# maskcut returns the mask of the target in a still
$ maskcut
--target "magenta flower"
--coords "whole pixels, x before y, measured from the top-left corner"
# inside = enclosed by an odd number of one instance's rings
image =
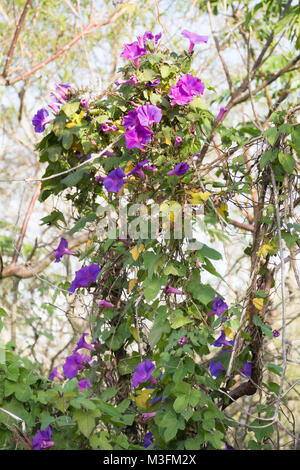
[[[165,294],[172,294],[179,295],[183,295],[183,292],[177,289],[172,287],[169,285],[167,285],[164,291]]]
[[[155,123],[159,123],[162,118],[162,110],[156,106],[151,104],[146,104],[148,105],[136,107],[137,118],[141,126],[147,127],[152,125],[155,121]]]
[[[178,135],[175,139],[175,145],[174,143],[175,147],[181,146],[180,145],[182,141],[182,138],[179,136]]]
[[[219,373],[225,370],[221,362],[215,362],[212,360],[209,365],[210,372],[212,376],[216,377],[220,374]]]
[[[66,101],[69,99],[71,88],[71,86],[67,84],[58,84],[55,90],[56,92],[62,100]]]
[[[189,103],[193,100],[195,95],[202,95],[204,91],[204,83],[199,79],[188,74],[184,74],[186,75],[181,76],[176,85],[171,86],[171,92],[169,93],[169,97],[172,98],[171,104],[173,105],[177,104],[180,105],[184,105]]]
[[[128,44],[124,44],[124,49],[120,56],[126,59],[133,61],[138,68],[139,65],[139,57],[146,54],[147,52],[145,48],[140,46],[139,42],[135,41],[135,42]]]
[[[202,36],[195,33],[190,32],[186,30],[183,30],[181,34],[185,37],[190,40],[190,45],[189,50],[190,54],[193,50],[195,44],[205,42],[203,43],[207,43],[208,39],[208,36]]]
[[[103,183],[103,182],[105,178],[100,175],[99,175],[95,177],[95,182],[96,182],[99,183],[97,182]]]
[[[52,252],[54,253],[56,258],[55,262],[59,262],[61,258],[65,255],[72,255],[75,253],[72,251],[68,250],[68,243],[66,239],[62,237],[59,244],[57,249]]]
[[[146,31],[144,34],[144,35],[137,36],[138,42],[141,47],[145,48],[147,44],[147,41],[151,41],[154,42],[155,47],[156,46],[163,33],[158,33],[155,37],[151,31]]]
[[[96,281],[98,275],[101,269],[97,264],[94,263],[89,266],[85,266],[79,270],[75,272],[75,278],[72,283],[68,290],[70,294],[75,292],[76,289],[82,287],[88,287],[89,284]]]
[[[50,425],[48,425],[44,430],[40,429],[37,433],[37,434],[33,436],[32,443],[34,451],[35,450],[41,450],[49,448],[54,446],[55,444],[51,439],[52,435],[52,431]]]
[[[98,349],[102,349],[100,348],[102,347],[97,340],[93,340],[91,343],[93,344],[96,350]]]
[[[157,168],[149,165],[145,165],[144,168],[144,170],[153,172],[153,173],[157,172]]]
[[[87,388],[92,388],[92,385],[88,379],[84,379],[80,381],[78,381],[78,383],[79,391],[81,392]]]
[[[246,361],[243,366],[240,370],[241,373],[248,377],[252,376],[251,375],[252,367],[252,363]]]
[[[273,336],[275,337],[279,337],[280,336],[280,332],[278,330],[274,329],[273,332]]]
[[[120,86],[120,85],[129,83],[136,87],[138,86],[138,82],[136,76],[134,75],[127,79],[121,79],[116,81],[115,84],[116,86]]]
[[[136,125],[136,127],[132,129],[128,130],[125,131],[125,144],[127,149],[137,148],[144,149],[144,147],[151,139],[153,132],[149,129],[140,125]]]
[[[153,417],[156,415],[156,412],[152,412],[148,413],[143,413],[141,416],[141,421],[144,422]]]
[[[216,121],[220,121],[226,113],[229,110],[226,108],[221,107],[218,115],[216,118]]]
[[[190,168],[189,164],[185,162],[181,162],[180,164],[176,165],[174,169],[166,174],[169,175],[174,175],[181,176],[185,174],[188,170]]]
[[[115,125],[114,124],[110,125],[108,123],[112,122],[108,120],[108,121],[103,122],[102,125],[102,131],[104,132],[111,131],[116,132],[119,128]]]
[[[229,346],[233,346],[234,342],[233,340],[231,341],[226,340],[226,335],[224,330],[221,331],[221,336],[215,341],[214,346],[216,347]]]
[[[65,379],[64,378],[61,374],[58,373],[57,368],[58,367],[54,367],[51,372],[50,375],[49,379],[52,381],[55,379],[53,378],[57,378],[61,380]]]
[[[132,382],[132,387],[136,387],[141,383],[148,381],[150,378],[155,366],[149,359],[146,359],[146,361],[138,364],[138,365],[133,375]]]
[[[117,193],[122,187],[124,183],[123,179],[126,177],[126,176],[123,170],[119,167],[117,167],[117,168],[109,173],[105,179],[104,177],[103,183],[107,191],[113,192]]]
[[[143,166],[150,162],[148,160],[144,160],[136,165],[134,169],[129,173],[128,174],[127,176],[129,176],[133,174],[138,174],[143,180],[145,179],[145,175],[143,171]]]
[[[75,377],[78,373],[78,371],[84,369],[84,367],[83,363],[92,361],[89,357],[88,357],[74,351],[72,355],[67,357],[66,360],[65,364],[63,366],[64,375],[68,378],[71,379]]]
[[[32,123],[34,127],[34,129],[36,133],[40,133],[44,132],[46,125],[50,123],[53,119],[49,119],[49,115],[48,111],[45,108],[39,109],[32,119]]]
[[[88,110],[89,109],[89,105],[87,100],[84,98],[82,98],[80,102],[80,103],[84,108]]]
[[[83,333],[81,337],[77,343],[77,346],[73,352],[77,352],[78,350],[83,348],[88,349],[94,351],[95,349],[95,348],[87,343],[86,344],[85,337],[89,334],[87,333]]]
[[[188,338],[187,337],[184,337],[180,338],[177,342],[180,346],[184,346],[188,341]]]
[[[115,306],[110,302],[104,301],[106,300],[101,300],[98,304],[98,306],[101,308],[105,307],[107,308],[111,308]]]

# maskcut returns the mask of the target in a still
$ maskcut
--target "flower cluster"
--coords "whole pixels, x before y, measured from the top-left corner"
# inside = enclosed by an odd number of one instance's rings
[[[53,111],[54,114],[58,114],[60,109],[62,105],[68,101],[71,97],[71,86],[66,84],[57,84],[55,91],[50,94],[50,103],[48,104],[49,108]],[[52,122],[53,118],[49,118],[49,113],[46,108],[40,108],[34,116],[32,120],[33,125],[36,133],[40,133],[44,132],[46,125]]]
[[[172,99],[171,105],[185,105],[193,101],[194,97],[198,95],[202,95],[204,91],[204,83],[199,79],[188,74],[186,74],[181,76],[176,85],[171,85],[171,91],[168,96]]]

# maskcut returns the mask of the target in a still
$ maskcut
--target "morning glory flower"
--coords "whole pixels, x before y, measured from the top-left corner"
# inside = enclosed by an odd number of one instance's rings
[[[32,441],[33,449],[36,450],[41,450],[49,448],[54,446],[55,444],[51,439],[52,435],[52,431],[50,425],[48,425],[44,430],[40,429],[33,437]]]
[[[136,387],[141,383],[148,381],[150,378],[155,366],[149,359],[145,359],[147,360],[144,362],[139,363],[133,375],[132,382],[132,387]]]
[[[275,337],[279,337],[280,336],[280,332],[278,330],[274,329],[273,332],[273,336]]]
[[[188,30],[183,30],[181,34],[185,37],[190,40],[190,45],[189,50],[190,54],[193,50],[195,44],[205,42],[203,43],[207,43],[208,39],[208,36],[202,36],[192,32],[186,31]]]
[[[119,167],[116,167],[118,168],[114,170],[109,173],[105,179],[104,177],[103,183],[107,191],[113,192],[117,193],[122,187],[124,183],[123,179],[126,177],[126,176],[123,170]]]
[[[189,103],[194,100],[193,95],[191,95],[183,89],[185,88],[176,85],[172,85],[171,87],[171,91],[168,96],[172,98],[171,105],[175,105],[176,104],[181,105],[185,105]]]
[[[153,443],[151,440],[152,436],[152,434],[150,430],[149,432],[145,434],[144,448],[146,448],[150,447]]]
[[[141,416],[141,421],[144,422],[153,417],[156,415],[156,411],[148,413],[143,413]]]
[[[227,108],[221,107],[218,115],[216,118],[216,121],[220,121],[226,113],[228,110]]]
[[[152,82],[150,81],[146,82],[146,86],[150,86],[154,87],[158,85],[160,83],[160,79],[157,79]]]
[[[119,128],[115,125],[114,124],[110,125],[108,123],[112,122],[108,120],[108,121],[103,122],[102,125],[102,131],[104,132],[111,131],[116,132]]]
[[[151,140],[151,135],[152,137],[153,132],[149,129],[138,124],[135,128],[125,131],[125,144],[127,149],[138,148],[143,150],[145,145]]]
[[[71,89],[71,86],[67,84],[58,84],[55,90],[56,92],[60,97],[62,99],[65,101],[67,101],[69,97],[69,93]]]
[[[88,333],[83,333],[81,337],[77,343],[77,346],[73,352],[79,351],[78,350],[83,348],[88,349],[94,351],[95,349],[95,348],[87,343],[86,344],[85,337],[86,336],[88,336]]]
[[[251,375],[252,367],[252,363],[246,361],[243,366],[240,370],[241,373],[248,377],[252,376]]]
[[[176,165],[174,169],[166,174],[169,175],[174,175],[181,176],[185,174],[188,170],[190,166],[189,165],[189,164],[185,162],[181,162],[180,164]]]
[[[230,341],[226,340],[226,335],[224,330],[221,331],[221,336],[215,341],[214,346],[216,347],[229,346],[233,346],[234,342],[235,341]]]
[[[147,127],[152,125],[155,121],[155,123],[159,123],[162,118],[162,110],[156,106],[151,104],[146,104],[148,105],[136,107],[137,118],[141,126]]]
[[[78,381],[78,383],[79,391],[81,392],[87,388],[92,388],[92,386],[91,382],[87,379],[82,379],[84,380]]]
[[[167,285],[164,291],[165,294],[172,294],[183,295],[183,292],[177,289],[172,287],[169,285]]]
[[[216,296],[213,302],[213,310],[207,314],[208,316],[215,315],[219,316],[228,309],[228,306],[220,297]]]
[[[186,344],[188,340],[188,339],[187,337],[183,337],[181,338],[176,342],[181,346],[182,346]]]
[[[50,123],[53,119],[49,119],[49,115],[48,111],[44,108],[39,109],[32,119],[32,123],[34,127],[34,129],[36,133],[40,133],[44,132],[46,125]]]
[[[116,86],[120,86],[120,85],[129,83],[136,87],[138,86],[138,82],[136,76],[134,75],[127,79],[121,79],[116,81],[115,84]]]
[[[225,450],[234,450],[234,448],[228,444],[226,442],[225,444]]]
[[[177,147],[181,144],[182,140],[183,139],[179,136],[178,135],[175,139],[175,145],[174,143],[175,147]]]
[[[89,109],[89,105],[87,100],[84,98],[82,98],[80,102],[80,103],[84,108],[88,110]]]
[[[126,59],[128,59],[134,62],[137,67],[139,66],[139,57],[146,54],[147,50],[143,47],[140,46],[139,42],[135,41],[135,42],[128,44],[124,44],[124,49],[120,56]]]
[[[144,170],[153,172],[153,173],[157,172],[157,168],[149,165],[145,165],[144,168]]]
[[[82,287],[88,287],[89,284],[96,281],[98,275],[101,269],[97,264],[94,263],[89,266],[85,266],[79,270],[75,272],[75,278],[72,283],[68,290],[70,294],[75,292],[76,289]]]
[[[158,33],[155,37],[151,31],[146,31],[144,34],[144,35],[137,36],[138,42],[140,46],[145,48],[147,44],[147,41],[151,41],[154,42],[155,47],[156,46],[163,33]]]
[[[144,161],[138,163],[132,171],[129,172],[127,176],[129,176],[133,174],[138,174],[143,180],[145,179],[145,175],[143,171],[143,166],[150,162],[148,160],[144,160]]]
[[[57,249],[53,250],[53,252],[56,258],[55,262],[59,262],[61,258],[65,255],[72,255],[75,253],[72,251],[68,250],[68,243],[66,239],[62,237],[59,244]]]
[[[196,95],[203,95],[204,89],[204,83],[199,79],[188,74],[186,74],[181,76],[176,85],[171,85],[171,91],[168,97],[172,98],[171,105],[177,104],[182,105],[187,104],[192,101]]]
[[[212,360],[209,365],[210,372],[212,376],[216,377],[218,376],[220,372],[225,370],[221,362],[215,362]]]
[[[52,381],[55,379],[53,378],[60,378],[58,379],[62,380],[65,378],[60,374],[58,372],[57,367],[54,367],[51,372],[50,375],[49,379]]]
[[[83,363],[86,362],[90,362],[91,360],[90,358],[79,353],[75,352],[72,355],[67,357],[66,360],[65,364],[63,366],[64,375],[68,378],[71,379],[75,377],[78,373],[78,371],[84,369],[84,367]]]
[[[98,304],[98,306],[101,308],[105,307],[107,308],[111,308],[115,306],[110,302],[104,301],[106,300],[101,300]]]

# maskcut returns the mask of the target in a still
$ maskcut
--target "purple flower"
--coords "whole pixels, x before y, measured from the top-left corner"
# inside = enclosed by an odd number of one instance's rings
[[[143,413],[141,416],[141,421],[144,422],[153,417],[156,415],[156,412],[152,412],[148,413]]]
[[[159,123],[162,118],[162,110],[156,106],[151,104],[147,104],[147,105],[136,108],[137,117],[140,124],[140,125],[145,127],[152,126],[153,123]]]
[[[124,179],[126,175],[120,167],[117,167],[117,168],[109,173],[105,179],[104,177],[103,183],[107,191],[113,192],[117,193],[122,187],[124,183],[123,179]]]
[[[128,59],[134,62],[137,67],[139,66],[139,57],[146,54],[147,52],[145,48],[140,46],[139,42],[135,41],[135,42],[128,44],[124,44],[124,49],[120,56],[126,59]]]
[[[165,294],[174,294],[183,295],[183,292],[177,289],[172,287],[169,285],[167,285],[164,291]]]
[[[66,360],[65,364],[63,366],[64,375],[68,378],[71,379],[75,377],[78,373],[78,371],[84,369],[84,365],[82,364],[85,362],[90,362],[90,358],[79,353],[75,352],[72,355],[67,357]]]
[[[83,348],[88,349],[94,351],[95,349],[95,348],[87,343],[86,344],[85,337],[89,334],[87,333],[83,333],[81,337],[77,343],[77,346],[73,352],[79,351],[78,350]]]
[[[120,85],[129,83],[136,87],[138,86],[138,82],[136,76],[134,75],[127,79],[128,80],[124,79],[123,80],[121,79],[116,81],[115,84],[116,86],[120,86]]]
[[[178,135],[175,139],[175,145],[174,143],[175,147],[177,147],[181,144],[182,140],[183,139],[179,136]]]
[[[41,450],[49,448],[54,446],[55,444],[52,440],[51,442],[52,433],[50,425],[48,425],[44,430],[40,429],[33,437],[32,441],[33,449],[36,450]]]
[[[145,165],[144,168],[144,170],[153,172],[153,173],[157,172],[157,168],[149,165]]]
[[[181,176],[185,174],[188,170],[190,168],[189,164],[185,162],[181,162],[180,164],[176,165],[174,169],[166,174],[169,175],[174,175]]]
[[[155,366],[149,359],[145,359],[147,360],[144,362],[139,363],[133,375],[132,382],[132,387],[136,387],[141,383],[148,381],[150,378]]]
[[[101,308],[106,307],[106,308],[110,307],[111,308],[115,306],[110,302],[104,301],[106,300],[101,300],[98,304],[99,307]]]
[[[274,329],[273,332],[273,336],[275,337],[279,337],[280,336],[280,332],[278,330]]]
[[[97,264],[94,263],[89,266],[85,266],[79,270],[75,272],[75,278],[72,283],[68,290],[70,294],[75,292],[75,289],[82,287],[88,287],[89,284],[95,281],[96,281],[98,275],[101,269]]]
[[[221,107],[218,115],[216,118],[216,121],[220,121],[226,113],[229,110],[226,108]]]
[[[47,110],[45,108],[41,108],[43,109],[38,110],[36,114],[34,116],[32,120],[32,123],[34,127],[34,129],[36,133],[40,133],[44,132],[45,128],[45,126],[51,122],[53,120],[48,118],[49,114]]]
[[[142,168],[143,168],[144,164],[145,165],[150,162],[148,160],[144,160],[136,165],[134,169],[129,173],[128,174],[127,176],[129,176],[133,174],[138,174],[143,180],[145,179],[145,175]]]
[[[102,346],[101,346],[97,340],[93,340],[91,343],[94,345],[95,349],[101,349]]]
[[[151,31],[146,31],[144,34],[144,35],[137,36],[138,42],[140,46],[145,48],[147,44],[147,41],[151,41],[154,42],[155,47],[156,46],[163,33],[158,33],[155,37]]]
[[[88,379],[84,379],[80,381],[78,381],[78,383],[79,391],[81,392],[87,388],[92,388],[92,385]]]
[[[59,262],[61,258],[65,255],[72,255],[75,253],[72,251],[68,250],[68,243],[66,239],[62,237],[59,244],[57,249],[52,252],[54,253],[56,258],[55,262]]]
[[[97,182],[103,183],[103,182],[105,178],[100,175],[99,175],[95,177],[95,182],[96,182],[99,183]]]
[[[58,373],[57,368],[58,367],[54,367],[51,372],[50,375],[49,379],[52,381],[53,381],[55,377],[60,378],[58,379],[62,380],[65,378],[60,374]]]
[[[149,402],[149,407],[151,407],[163,399],[163,394],[162,394],[158,396],[157,396],[151,400]],[[166,398],[163,400],[165,401],[168,399]]]
[[[146,448],[150,447],[153,443],[151,440],[152,436],[152,434],[150,430],[149,432],[145,434],[144,448]]]
[[[160,83],[160,79],[157,79],[152,82],[150,81],[146,82],[146,86],[150,86],[154,87],[158,85]]]
[[[226,340],[226,335],[224,330],[221,331],[221,336],[215,341],[214,346],[216,347],[229,346],[233,346],[234,342],[235,341],[230,341]]]
[[[203,94],[204,90],[204,83],[199,79],[188,74],[184,74],[186,75],[181,76],[176,85],[171,86],[171,92],[169,93],[169,97],[172,98],[171,105],[179,104],[177,105],[183,105],[187,104],[193,100],[195,95]]]
[[[183,30],[181,34],[185,37],[190,40],[190,45],[189,50],[190,54],[193,50],[195,44],[205,42],[203,43],[207,43],[208,39],[208,36],[202,36],[195,33],[190,32],[186,30]]]
[[[218,376],[220,372],[225,370],[221,362],[215,362],[212,360],[209,365],[209,367],[211,375],[216,377]]]
[[[137,148],[144,149],[144,147],[151,139],[153,132],[147,128],[140,125],[137,125],[134,129],[126,130],[125,133],[125,144],[127,149]]]
[[[71,86],[67,84],[58,84],[55,90],[59,97],[65,101],[67,101],[69,98],[69,93],[71,89]]]
[[[228,309],[228,305],[219,297],[218,296],[214,299],[213,304],[213,311],[212,311],[207,314],[208,316],[215,315],[219,316]]]
[[[225,450],[234,450],[234,448],[228,444],[226,442],[225,444]]]
[[[84,108],[88,110],[89,109],[89,105],[87,100],[84,98],[82,98],[80,102],[80,103]]]
[[[176,342],[181,346],[182,346],[186,344],[188,340],[188,339],[187,337],[183,337],[181,338]]]
[[[251,375],[252,367],[252,363],[246,361],[243,366],[240,370],[241,373],[248,377],[252,376]]]
[[[111,131],[116,132],[119,128],[115,125],[114,124],[110,125],[108,123],[112,122],[108,120],[108,121],[103,122],[102,125],[102,131],[104,132]]]

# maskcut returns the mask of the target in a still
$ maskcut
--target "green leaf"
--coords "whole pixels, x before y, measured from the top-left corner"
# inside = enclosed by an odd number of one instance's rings
[[[192,323],[192,321],[189,317],[185,316],[182,310],[178,309],[175,309],[170,316],[170,321],[172,330],[173,329],[177,329],[185,325],[186,324]]]
[[[268,370],[280,376],[282,372],[283,368],[277,365],[272,363],[269,363],[266,365]]]
[[[174,410],[178,413],[180,413],[188,406],[189,402],[189,397],[186,395],[179,395],[175,400],[173,406]]]
[[[86,224],[90,222],[93,222],[97,217],[95,213],[92,212],[87,215],[81,218],[69,232],[68,234],[71,236],[72,235],[85,227]]]
[[[78,98],[77,100],[73,100],[66,103],[61,109],[69,119],[73,119],[73,118],[78,110],[80,105],[80,101]]]
[[[73,420],[77,422],[79,430],[81,431],[84,436],[88,438],[93,430],[95,426],[95,418],[100,416],[100,411],[98,409],[94,410],[87,411],[81,410],[75,410],[72,416]]]
[[[95,435],[95,434],[90,437],[89,441],[93,449],[108,450],[112,450],[113,448],[108,439],[110,438],[109,433],[106,431],[102,431],[101,430],[100,435]]]
[[[86,175],[90,173],[85,169],[81,168],[76,171],[69,174],[64,178],[60,181],[64,184],[69,187],[75,186],[75,185],[79,183],[79,181],[84,177],[82,176]]]
[[[151,279],[147,278],[144,282],[143,285],[145,289],[144,288],[144,293],[146,302],[151,302],[158,294],[161,288],[161,280],[155,277]]]
[[[270,144],[273,146],[276,142],[279,135],[279,132],[278,132],[276,127],[274,126],[275,127],[270,127],[265,133],[265,135],[267,138]]]
[[[293,173],[294,169],[296,165],[296,162],[294,158],[291,154],[286,154],[286,155],[281,152],[279,152],[278,157],[279,161],[286,173],[290,174]]]

